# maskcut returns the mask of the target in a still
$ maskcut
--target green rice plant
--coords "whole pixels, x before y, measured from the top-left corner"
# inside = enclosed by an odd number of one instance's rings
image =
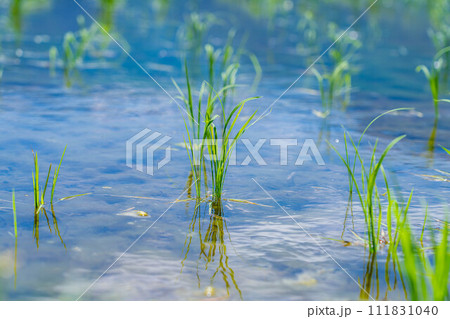
[[[237,121],[246,103],[251,100],[256,99],[256,97],[248,98],[235,105],[229,113],[223,102],[222,94],[233,87],[230,85],[223,87],[217,93],[206,81],[202,84],[199,92],[198,103],[194,104],[188,69],[186,62],[185,67],[187,94],[187,98],[174,80],[174,83],[180,94],[179,98],[184,102],[188,120],[185,120],[185,125],[187,136],[185,143],[191,165],[191,169],[195,183],[197,198],[202,198],[202,179],[204,176],[205,191],[207,187],[207,181],[206,176],[209,175],[212,189],[212,200],[215,204],[220,202],[229,161],[237,142],[248,127],[256,112],[253,113],[244,123],[241,127],[237,127]],[[208,171],[206,167],[205,154],[209,154],[210,166]],[[203,104],[204,94],[207,94],[206,105]]]
[[[316,14],[311,9],[305,9],[301,16],[297,25],[297,29],[303,33],[303,40],[297,46],[297,50],[301,53],[305,53],[309,54],[315,52],[319,50],[318,45],[318,37],[317,37],[319,30]]]
[[[442,146],[441,147],[446,153],[450,155],[450,150]]]
[[[329,146],[337,153],[347,169],[349,182],[349,201],[352,201],[353,190],[355,190],[359,200],[364,216],[367,238],[366,242],[372,252],[377,252],[380,242],[380,238],[384,242],[389,242],[389,249],[395,251],[398,244],[398,235],[401,226],[407,213],[412,196],[412,191],[406,205],[400,205],[393,195],[388,183],[388,180],[382,164],[388,153],[405,135],[400,136],[391,141],[381,154],[378,160],[376,155],[378,140],[375,142],[369,160],[369,165],[365,164],[360,151],[361,142],[366,132],[375,121],[384,115],[402,109],[396,109],[383,113],[370,122],[363,132],[356,144],[350,134],[345,130],[344,137],[345,154],[341,155],[337,149],[328,141]],[[381,238],[381,228],[383,219],[383,211],[381,195],[377,186],[377,178],[381,170],[385,183],[388,204],[386,212],[388,239]],[[397,220],[396,229],[393,228],[393,216]],[[354,157],[351,161],[350,150],[350,146],[354,152]],[[356,167],[359,166],[360,177],[357,176]]]
[[[344,104],[348,104],[348,95],[350,91],[351,85],[351,74],[347,71],[349,71],[349,65],[347,61],[343,61],[336,65],[333,70],[329,73],[321,74],[316,68],[312,68],[311,71],[318,81],[320,94],[322,103],[323,112],[323,117],[326,117],[331,111],[332,106],[335,100],[335,97],[343,93],[347,93]],[[328,88],[326,91],[326,85]]]
[[[361,47],[361,43],[357,38],[357,33],[344,33],[339,31],[336,25],[331,22],[328,33],[329,39],[335,43],[332,48],[328,51],[328,56],[331,62],[330,66],[322,66],[323,71],[321,72],[315,67],[311,68],[311,73],[315,76],[318,81],[322,104],[322,112],[317,114],[322,117],[328,116],[337,97],[342,97],[342,106],[344,107],[350,103],[350,92],[352,85],[352,74],[355,69],[351,67],[350,61],[355,52]]]
[[[329,23],[328,28],[328,38],[335,43],[330,49],[328,54],[334,63],[336,65],[344,61],[349,61],[352,57],[362,45],[361,41],[358,38],[358,33],[355,31],[349,31],[344,33],[344,31],[339,29],[335,23]]]
[[[256,55],[243,49],[243,42],[236,50],[233,46],[233,41],[236,34],[235,29],[231,29],[228,34],[228,38],[225,46],[221,49],[216,49],[210,44],[206,44],[205,47],[206,56],[208,61],[208,68],[209,84],[211,88],[217,91],[224,87],[231,86],[230,90],[224,90],[222,98],[225,105],[227,101],[227,95],[232,92],[236,84],[236,78],[240,65],[240,60],[243,55],[247,56],[252,64],[255,74],[253,81],[252,88],[255,89],[261,80],[262,74],[262,68]],[[216,73],[220,76],[217,79]]]
[[[448,244],[448,235],[449,229],[446,221],[440,232],[440,241],[436,241],[434,233],[431,233],[433,246],[431,248],[432,256],[428,257],[426,253],[428,249],[422,249],[418,244],[409,224],[407,222],[400,235],[400,239],[403,256],[403,260],[401,264],[407,285],[409,294],[408,299],[416,301],[423,301],[427,300],[440,301],[449,300],[449,289],[448,291],[450,270],[450,252]]]
[[[450,21],[448,18],[448,13],[450,9],[450,3],[446,0],[431,0],[433,1],[428,1],[428,5],[431,27],[428,32],[429,36],[433,42],[436,52],[446,47],[450,46]],[[446,52],[443,56],[444,62],[442,69],[442,75],[444,83],[448,83],[448,77],[450,70],[450,52]]]
[[[108,32],[109,32],[113,29],[114,25],[114,17],[115,9],[117,5],[118,0],[100,0],[100,6],[101,10],[100,17],[100,22],[103,28]]]
[[[183,40],[187,42],[187,48],[190,50],[194,50],[195,54],[200,54],[203,42],[206,35],[209,30],[212,26],[218,22],[218,20],[215,15],[211,13],[201,14],[193,12],[186,19],[184,28],[179,30],[178,37]]]
[[[43,188],[41,188],[39,174],[39,168],[38,157],[37,153],[33,152],[34,164],[34,172],[32,173],[33,183],[34,198],[35,214],[39,214],[40,210],[44,207],[46,201],[44,201],[51,172],[53,166],[50,164],[49,168]],[[67,146],[66,146],[61,157],[58,167],[54,171],[52,182],[50,202],[52,204],[53,202],[56,185],[59,174],[60,169],[65,153]]]
[[[15,192],[13,189],[12,198],[13,215],[14,221],[14,233],[16,239],[18,235],[17,228],[17,218],[16,211],[15,196]]]
[[[223,107],[222,117],[226,121],[220,130],[214,123],[208,127],[209,131],[208,137],[209,137],[207,149],[210,162],[210,175],[212,186],[212,200],[214,204],[219,205],[221,202],[224,183],[230,159],[237,142],[245,132],[257,111],[250,115],[241,127],[236,129],[237,133],[233,133],[238,119],[246,103],[247,102],[259,98],[257,97],[252,97],[239,102],[228,114]]]
[[[35,210],[34,217],[34,225],[33,232],[36,242],[37,248],[39,248],[39,233],[40,217],[41,213],[45,216],[48,227],[50,232],[52,232],[49,216],[45,207],[45,199],[46,195],[51,172],[52,170],[52,165],[50,164],[46,179],[43,187],[40,186],[38,154],[33,152],[34,162],[34,171],[32,174],[33,179],[34,201]],[[66,247],[64,243],[60,234],[56,217],[53,207],[54,199],[54,194],[61,166],[66,151],[67,145],[62,154],[58,167],[54,171],[52,180],[52,184],[50,192],[50,205],[54,230],[59,237],[64,247]]]
[[[226,87],[230,88],[222,91],[222,100],[225,106],[227,98],[228,91],[232,91],[236,85],[236,76],[239,69],[239,62],[232,62],[233,60],[237,60],[239,59],[233,56],[233,47],[228,43],[223,50],[223,55],[221,63],[218,72],[220,75],[222,81],[217,81],[222,86],[217,89],[219,90]],[[215,76],[215,70],[217,62],[219,58],[222,54],[222,50],[215,50],[213,46],[208,43],[205,47],[205,51],[207,55],[208,63],[209,87],[213,94],[215,86],[216,81]]]
[[[203,105],[203,99],[206,89],[206,85],[202,84],[199,94],[197,107],[194,105],[193,94],[191,87],[189,73],[187,63],[185,63],[185,69],[187,93],[187,98],[181,89],[174,80],[173,82],[180,95],[178,98],[184,102],[185,108],[189,119],[184,121],[188,139],[185,144],[189,156],[193,178],[196,190],[196,198],[202,198],[202,181],[201,183],[204,164],[203,154],[204,150],[203,140],[207,139],[208,127],[211,125],[215,118],[213,115],[214,109],[214,99],[210,98],[213,94],[209,93],[205,108]]]
[[[107,26],[100,28],[96,23],[92,23],[89,27],[85,25],[85,20],[83,16],[79,16],[77,19],[80,30],[73,32],[67,32],[64,36],[60,51],[56,46],[52,46],[49,51],[49,67],[51,72],[54,70],[55,66],[61,64],[63,69],[66,86],[70,87],[72,83],[71,79],[72,79],[76,72],[83,64],[86,57],[93,57],[98,58],[104,56],[103,52],[107,49],[111,42],[111,39],[108,33],[109,31]],[[122,47],[128,48],[128,44],[117,34],[114,34],[114,38],[119,39]]]
[[[22,31],[22,14],[23,16],[22,0],[13,0],[10,5],[10,9],[9,14],[12,27],[16,34],[20,34]]]
[[[435,116],[437,119],[439,116],[439,95],[440,87],[441,71],[444,65],[444,61],[442,58],[442,56],[450,51],[450,46],[440,50],[435,56],[432,65],[429,69],[426,65],[421,65],[417,66],[416,71],[419,72],[423,72],[429,83],[433,99],[434,104]]]
[[[49,50],[49,65],[50,73],[52,76],[55,74],[56,64],[57,66],[58,53],[58,49],[54,46],[52,46]]]

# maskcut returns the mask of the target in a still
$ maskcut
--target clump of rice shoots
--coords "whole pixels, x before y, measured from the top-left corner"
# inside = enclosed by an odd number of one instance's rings
[[[178,38],[183,41],[187,41],[187,49],[193,50],[196,55],[200,54],[201,52],[204,39],[210,28],[217,23],[217,18],[214,14],[210,13],[198,13],[194,12],[189,15],[185,20],[185,26],[179,29],[178,34]]]
[[[450,150],[442,146],[441,147],[449,156],[450,154]]]
[[[77,74],[76,72],[83,64],[87,56],[92,57],[101,57],[111,42],[111,38],[104,33],[104,31],[108,32],[108,25],[103,29],[101,28],[95,22],[89,26],[85,26],[85,20],[83,16],[78,16],[77,19],[80,29],[74,32],[67,32],[64,36],[60,53],[56,46],[52,46],[49,50],[49,66],[51,74],[54,74],[55,67],[59,64],[62,65],[66,87],[70,87],[72,84],[72,78]],[[121,42],[123,47],[129,46],[122,40]],[[115,34],[116,39],[120,37],[119,35]],[[59,61],[57,58],[61,56]]]
[[[437,240],[433,232],[431,233],[432,239],[432,245],[431,249],[424,249],[418,244],[409,224],[407,222],[400,236],[400,244],[403,254],[403,258],[401,266],[404,277],[407,284],[408,298],[414,301],[424,301],[428,300],[439,301],[449,300],[449,289],[448,291],[450,270],[450,252],[448,242],[448,237],[449,227],[446,221],[440,231],[440,240]],[[426,252],[432,252],[429,257]]]
[[[235,48],[233,45],[236,33],[234,29],[229,31],[227,41],[225,45],[222,49],[215,49],[213,45],[209,44],[205,44],[205,51],[208,64],[208,71],[209,83],[211,87],[218,91],[222,88],[229,86],[236,86],[236,81],[237,73],[240,67],[240,63],[242,56],[247,56],[252,64],[255,73],[252,85],[252,89],[256,88],[260,81],[262,76],[262,69],[256,55],[243,49],[243,43],[241,43],[239,47]],[[230,90],[226,90],[223,94],[223,103],[227,105],[227,95],[233,92],[233,88]]]
[[[399,136],[389,143],[377,160],[376,154],[378,142],[377,139],[373,147],[369,161],[369,165],[365,164],[360,151],[361,142],[366,132],[375,121],[386,114],[403,109],[396,109],[384,113],[377,117],[366,127],[356,144],[348,132],[344,132],[345,155],[341,155],[337,149],[329,142],[330,147],[337,153],[347,169],[349,182],[349,200],[351,203],[353,191],[355,190],[359,200],[361,208],[364,214],[366,229],[367,240],[365,241],[369,247],[371,252],[376,252],[379,248],[381,243],[389,243],[389,250],[395,251],[398,244],[398,235],[405,220],[412,196],[412,191],[409,197],[408,202],[404,205],[399,204],[392,192],[388,182],[387,176],[382,164],[388,153],[405,135]],[[386,212],[383,214],[383,207],[384,201],[377,185],[377,178],[381,170],[385,181],[387,204]],[[384,238],[382,235],[383,216],[386,215],[386,225],[388,234],[388,238]],[[352,148],[354,152],[353,160],[351,159],[350,148]],[[360,177],[359,178],[356,169],[358,165]]]
[[[329,39],[335,43],[332,48],[328,51],[328,56],[331,62],[329,66],[322,65],[322,73],[315,67],[311,68],[311,73],[317,78],[322,104],[322,112],[317,114],[322,117],[327,117],[330,113],[334,103],[337,97],[343,97],[341,104],[344,108],[350,103],[350,92],[352,85],[352,74],[354,70],[350,63],[350,61],[355,52],[361,47],[361,42],[358,40],[356,32],[348,32],[344,34],[342,31],[339,31],[334,23],[330,23],[328,33]]]
[[[183,92],[178,85],[174,82],[180,94],[180,98],[184,103],[188,118],[185,122],[187,137],[185,141],[186,150],[187,149],[196,190],[197,199],[203,198],[203,193],[206,193],[208,186],[208,176],[212,192],[212,203],[220,203],[226,174],[231,156],[237,142],[248,127],[256,112],[249,116],[245,122],[239,128],[237,122],[245,105],[248,101],[256,99],[256,97],[246,99],[240,102],[236,105],[228,112],[223,100],[225,93],[235,86],[229,85],[222,87],[217,93],[209,83],[203,81],[199,93],[198,102],[194,103],[193,96],[187,63],[185,65],[187,97]],[[209,167],[207,167],[205,154],[208,155],[210,163]],[[202,192],[202,184],[205,184],[205,192]],[[206,95],[206,103],[203,102]]]
[[[446,54],[450,52],[450,46],[440,50],[435,56],[433,60],[432,66],[430,68],[424,65],[417,66],[416,71],[419,72],[423,72],[429,83],[430,89],[432,94],[434,105],[435,117],[438,118],[439,116],[439,101],[440,87],[441,73],[442,69],[445,65],[443,57]]]
[[[34,199],[35,213],[38,214],[40,210],[44,207],[45,203],[44,199],[47,191],[48,185],[49,180],[52,169],[52,165],[50,164],[46,178],[43,188],[41,188],[39,172],[38,154],[33,152],[34,166],[34,172],[32,173],[33,185]],[[66,151],[67,145],[62,154],[58,167],[54,171],[52,181],[51,191],[50,198],[50,203],[53,204],[54,194],[56,188],[56,184],[58,179],[61,166]]]
[[[45,207],[45,200],[49,183],[50,177],[52,170],[52,165],[50,165],[47,174],[43,187],[41,187],[39,169],[38,157],[37,153],[33,152],[34,164],[34,171],[32,174],[33,180],[34,202],[35,211],[34,212],[34,223],[33,232],[36,242],[37,248],[39,248],[39,233],[40,215],[42,214],[45,216],[48,227],[51,233],[52,231],[49,216]],[[61,166],[66,151],[67,145],[62,154],[58,167],[54,170],[52,180],[50,194],[50,205],[52,221],[55,233],[57,234],[61,241],[65,248],[66,247],[63,241],[59,231],[57,219],[53,207],[54,199],[54,195],[59,174]]]

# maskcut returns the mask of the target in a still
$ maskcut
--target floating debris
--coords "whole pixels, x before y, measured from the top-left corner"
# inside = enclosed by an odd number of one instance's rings
[[[313,110],[312,113],[317,117],[322,118],[326,118],[328,117],[330,113],[329,111],[323,112],[317,110]]]
[[[146,212],[141,210],[135,210],[134,207],[132,207],[116,215],[132,217],[147,217],[151,216]]]
[[[216,292],[215,288],[211,286],[210,286],[206,287],[206,288],[204,292],[205,296],[210,297],[211,297],[215,296]]]
[[[434,175],[430,175],[420,174],[422,175],[417,175],[427,180],[431,181],[446,182],[450,182],[450,180],[449,178],[445,176]]]
[[[60,199],[60,201],[68,200],[78,197],[90,195],[93,193],[84,193],[86,194],[81,194],[69,196],[65,197]]]

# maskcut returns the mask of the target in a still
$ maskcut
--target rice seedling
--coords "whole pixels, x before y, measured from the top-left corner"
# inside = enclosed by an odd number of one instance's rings
[[[33,152],[34,162],[34,171],[32,175],[33,179],[34,201],[35,210],[34,215],[34,223],[33,232],[36,242],[37,248],[39,248],[39,233],[40,217],[42,213],[46,219],[47,224],[50,232],[52,232],[50,219],[45,206],[45,199],[46,195],[51,172],[52,170],[52,165],[50,164],[46,179],[43,187],[40,186],[38,155]],[[52,179],[52,183],[50,193],[50,206],[52,217],[52,222],[54,230],[60,239],[65,248],[66,247],[59,231],[56,215],[53,208],[54,198],[54,194],[61,166],[66,151],[67,145],[62,154],[58,167],[54,170]]]
[[[114,17],[115,9],[117,5],[117,0],[101,0],[100,3],[101,12],[100,15],[100,22],[103,28],[108,32],[109,32],[113,29],[114,23]]]
[[[328,116],[337,97],[342,97],[341,103],[344,108],[350,101],[350,92],[352,85],[352,74],[355,70],[351,66],[350,59],[361,46],[361,42],[357,39],[357,33],[342,34],[334,23],[329,24],[329,30],[328,34],[331,41],[336,42],[334,46],[328,51],[328,56],[331,62],[330,67],[322,66],[323,71],[321,72],[315,67],[311,68],[311,73],[317,78],[322,104],[322,112],[319,116],[324,117]]]
[[[441,71],[444,65],[444,61],[442,57],[445,54],[450,52],[450,46],[440,50],[435,56],[432,65],[429,69],[426,65],[421,65],[417,66],[416,71],[419,72],[423,72],[429,83],[430,89],[432,94],[434,105],[435,117],[438,118],[439,116],[439,93],[440,87]]]
[[[16,35],[20,35],[22,31],[22,17],[23,13],[22,4],[22,0],[13,0],[10,5],[9,17],[11,22],[12,27]]]
[[[40,181],[39,173],[40,169],[39,168],[38,157],[37,153],[33,152],[34,166],[34,172],[32,173],[33,183],[34,198],[35,214],[38,214],[45,204],[45,197],[47,190],[49,180],[52,169],[52,165],[50,164],[46,178],[43,188],[41,188]],[[54,171],[50,196],[50,203],[52,204],[53,202],[56,185],[59,174],[60,168],[66,151],[67,145],[62,154],[58,167]]]
[[[322,75],[316,68],[312,68],[311,71],[318,81],[320,94],[322,103],[323,113],[323,117],[326,117],[331,111],[336,96],[345,93],[347,94],[345,98],[344,105],[348,104],[349,100],[349,93],[351,86],[351,74],[348,72],[350,67],[348,61],[342,61],[334,67],[330,73],[326,72]],[[326,85],[328,88],[326,91]]]
[[[192,172],[195,183],[197,199],[202,197],[201,185],[203,176],[205,176],[204,183],[207,188],[207,182],[206,175],[209,174],[212,189],[212,201],[218,205],[220,202],[225,178],[229,163],[230,158],[237,142],[248,127],[256,112],[249,116],[249,117],[239,129],[236,124],[246,103],[249,101],[256,99],[256,97],[249,98],[242,101],[232,108],[231,112],[227,112],[227,109],[223,101],[222,94],[234,86],[230,85],[223,87],[217,92],[206,82],[202,83],[199,93],[198,102],[195,106],[187,64],[185,62],[185,68],[187,92],[187,98],[174,80],[174,83],[180,94],[179,98],[184,102],[186,111],[189,117],[185,125],[187,136],[187,142],[185,139],[185,145],[188,152]],[[208,153],[210,164],[209,169],[207,171],[205,157]],[[206,106],[203,105],[203,99],[207,92]],[[220,125],[216,123],[220,121]]]
[[[380,244],[388,245],[390,251],[395,251],[398,245],[398,235],[405,220],[412,196],[412,191],[406,204],[402,205],[398,203],[389,185],[387,176],[382,164],[388,153],[405,135],[399,136],[389,143],[377,160],[376,154],[378,142],[377,139],[371,153],[368,167],[365,163],[360,152],[360,148],[361,142],[366,132],[375,121],[385,115],[402,109],[396,109],[381,114],[368,124],[356,144],[348,132],[344,132],[344,140],[345,154],[341,155],[337,149],[328,141],[329,146],[336,152],[348,171],[349,189],[349,201],[352,201],[353,190],[355,190],[363,213],[366,227],[366,233],[367,239],[363,241],[369,246],[371,252],[376,252],[379,248]],[[384,179],[386,191],[387,206],[385,214],[387,231],[387,237],[383,235],[382,231],[383,219],[383,205],[382,196],[377,186],[377,178],[381,170]],[[353,148],[354,154],[353,160],[351,160],[350,151],[350,147]],[[358,164],[360,177],[357,176],[356,167]]]
[[[297,29],[303,33],[303,40],[297,45],[297,49],[300,53],[304,54],[308,54],[319,50],[318,45],[318,36],[317,38],[318,30],[318,26],[316,16],[314,12],[309,9],[305,9],[303,14],[297,25]]]
[[[428,1],[429,13],[430,17],[431,27],[428,33],[435,47],[436,51],[438,51],[446,47],[450,46],[450,26],[447,13],[450,9],[450,3],[446,0],[437,0],[433,1]],[[446,52],[443,56],[444,61],[443,72],[443,79],[444,83],[448,83],[448,77],[450,70],[450,52]]]
[[[450,150],[442,146],[441,147],[446,153],[450,155]]]
[[[110,36],[105,36],[105,32],[94,23],[89,26],[89,27],[85,25],[85,20],[83,16],[79,16],[77,19],[80,29],[75,32],[67,32],[64,36],[61,48],[61,54],[56,46],[52,46],[49,51],[49,63],[50,71],[55,68],[56,65],[61,64],[63,69],[66,86],[71,87],[71,79],[76,73],[75,71],[82,66],[87,56],[92,57],[102,57],[104,52],[111,42]],[[121,45],[126,48],[129,46],[121,39],[120,39]],[[118,34],[114,34],[114,38],[121,38]],[[60,61],[57,59],[60,55]],[[107,32],[109,30],[103,29]]]
[[[187,46],[189,50],[194,50],[196,54],[200,54],[203,42],[206,35],[209,30],[218,20],[215,15],[211,13],[204,14],[194,13],[196,12],[190,14],[188,18],[186,18],[185,27],[179,30],[178,34],[178,38],[183,40],[187,42]]]
[[[209,137],[207,149],[210,162],[210,175],[212,186],[212,200],[215,205],[220,205],[222,197],[223,188],[230,158],[237,142],[247,129],[256,112],[250,115],[241,127],[237,128],[237,132],[233,133],[237,121],[246,103],[257,98],[258,97],[254,97],[243,100],[235,106],[228,115],[223,108],[222,118],[226,120],[220,131],[214,123],[208,127],[209,131],[208,137]]]
[[[226,101],[228,93],[233,90],[236,85],[236,78],[240,65],[240,60],[243,55],[247,56],[252,64],[255,74],[252,85],[252,89],[256,88],[260,81],[262,76],[262,68],[256,55],[243,49],[243,42],[236,50],[233,46],[233,43],[236,33],[234,29],[229,31],[227,41],[225,45],[222,49],[216,49],[210,44],[206,44],[205,47],[206,56],[208,61],[208,68],[209,84],[212,89],[219,91],[221,87],[234,86],[223,92],[223,102],[226,106]],[[216,73],[220,76],[217,80],[215,75]],[[221,86],[217,87],[216,83]]]
[[[431,233],[432,239],[432,245],[431,249],[422,249],[418,244],[409,224],[410,223],[406,223],[404,228],[400,235],[400,239],[403,256],[401,266],[404,273],[410,300],[419,301],[429,300],[438,301],[449,300],[450,295],[448,290],[450,270],[450,252],[448,244],[448,235],[449,229],[446,221],[440,232],[440,241],[437,241],[433,232]],[[430,250],[432,257],[425,254]]]

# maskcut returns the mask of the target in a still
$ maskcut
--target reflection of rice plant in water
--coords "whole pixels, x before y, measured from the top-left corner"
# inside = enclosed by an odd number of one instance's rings
[[[222,208],[214,208],[211,203],[203,205],[197,201],[187,235],[185,240],[184,249],[184,257],[181,262],[183,270],[185,264],[188,259],[188,255],[191,249],[192,240],[194,235],[198,235],[200,242],[200,250],[199,255],[196,261],[197,265],[196,270],[197,268],[198,287],[201,287],[199,268],[199,264],[203,259],[205,272],[217,262],[217,266],[209,279],[209,284],[203,292],[208,297],[214,297],[216,291],[214,282],[219,273],[224,282],[228,298],[230,294],[231,283],[242,300],[242,293],[237,283],[234,272],[229,263],[229,258],[227,253],[226,238],[226,234],[228,234],[228,238],[231,244],[231,238],[227,228],[226,220]],[[206,229],[202,223],[203,220],[207,220],[208,222]]]
[[[386,284],[386,289],[384,295],[380,295],[380,282],[383,278],[383,273],[380,272],[379,267],[379,261],[376,257],[380,257],[375,253],[369,253],[365,266],[362,280],[359,280],[361,287],[359,296],[361,300],[367,300],[371,297],[377,300],[389,300],[389,292],[394,291],[401,285],[401,289],[405,291],[405,285],[403,279],[403,275],[400,268],[400,261],[397,253],[392,251],[388,251],[384,263],[384,280]]]
[[[226,174],[228,167],[230,158],[237,142],[245,131],[256,112],[249,116],[242,126],[239,129],[236,124],[246,103],[247,102],[257,98],[249,98],[242,101],[232,108],[231,112],[227,112],[223,99],[225,92],[231,89],[233,86],[229,85],[222,88],[217,93],[207,82],[203,83],[200,89],[198,100],[198,104],[194,104],[187,65],[185,65],[187,92],[187,98],[175,82],[174,83],[180,94],[180,98],[184,103],[189,118],[185,124],[187,136],[186,148],[187,148],[194,180],[196,185],[196,194],[198,199],[202,197],[201,187],[202,183],[202,177],[205,176],[203,183],[207,186],[206,176],[209,175],[212,189],[212,197],[213,202],[219,204],[221,197]],[[210,164],[209,171],[206,167],[205,154],[208,153]],[[207,92],[207,99],[206,106],[202,106],[203,98]]]
[[[436,241],[435,235],[431,231],[432,245],[431,249],[424,249],[419,246],[408,222],[400,235],[400,239],[403,256],[403,260],[401,263],[403,273],[407,284],[408,298],[415,301],[420,300],[429,300],[440,301],[449,300],[449,293],[448,289],[450,270],[450,252],[448,244],[448,237],[449,227],[446,221],[442,227],[440,233],[440,241]],[[432,257],[427,256],[427,251],[431,251]]]
[[[15,196],[15,192],[13,189],[12,198],[13,215],[14,221],[14,234],[17,239],[18,234],[17,231],[17,220],[16,209]]]
[[[345,155],[341,155],[333,145],[329,143],[330,147],[333,148],[341,159],[347,169],[349,181],[349,201],[352,201],[353,190],[355,190],[364,214],[366,229],[367,240],[363,240],[369,247],[372,252],[376,252],[379,248],[380,244],[387,245],[390,251],[395,251],[398,245],[398,235],[405,220],[412,196],[412,191],[406,204],[402,205],[396,200],[389,185],[387,176],[382,164],[385,158],[392,147],[405,137],[404,135],[397,138],[390,142],[377,160],[376,153],[378,141],[376,141],[371,153],[370,161],[368,167],[364,162],[360,150],[361,141],[369,127],[379,118],[384,115],[402,109],[396,109],[384,113],[377,117],[367,126],[356,144],[348,132],[344,132]],[[383,221],[383,203],[382,196],[378,189],[376,181],[380,171],[382,172],[385,181],[387,205],[385,216],[386,220],[387,236],[383,235],[382,229]],[[350,151],[350,146],[354,152],[353,162],[351,159]],[[359,179],[356,169],[358,165],[360,177]]]
[[[439,116],[439,97],[441,74],[441,70],[444,65],[444,61],[442,57],[446,53],[450,52],[450,47],[446,47],[438,52],[434,57],[432,66],[429,68],[424,65],[419,65],[416,69],[417,72],[423,72],[429,83],[430,88],[432,95],[434,104],[435,116],[437,119]]]
[[[334,46],[327,52],[331,62],[330,67],[322,66],[323,71],[321,73],[318,68],[314,67],[310,70],[318,81],[322,104],[323,109],[320,116],[325,117],[329,114],[334,103],[337,97],[342,97],[341,105],[345,108],[350,101],[350,95],[352,74],[354,70],[351,66],[350,59],[361,45],[356,32],[350,32],[343,34],[343,32],[338,30],[336,25],[332,23],[329,26],[329,37],[331,41],[335,42]]]

